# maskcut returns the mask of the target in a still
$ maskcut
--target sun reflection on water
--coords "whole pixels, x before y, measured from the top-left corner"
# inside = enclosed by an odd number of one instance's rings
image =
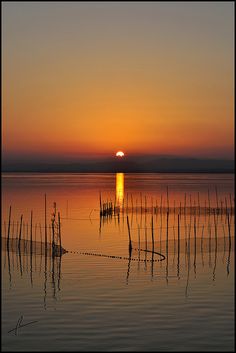
[[[124,173],[116,173],[116,201],[118,206],[121,206],[123,202],[124,196]]]

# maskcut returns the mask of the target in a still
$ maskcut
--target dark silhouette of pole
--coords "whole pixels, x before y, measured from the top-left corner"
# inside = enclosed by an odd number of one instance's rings
[[[46,214],[47,208],[47,204],[46,193],[45,196],[45,257],[47,253],[47,219]]]
[[[131,254],[132,248],[132,244],[130,230],[129,219],[127,215],[127,224],[128,228],[129,242],[129,251]]]
[[[153,215],[151,221],[151,225],[152,239],[152,252],[154,252],[154,234],[153,219]]]
[[[18,246],[20,252],[21,235],[22,229],[22,223],[23,215],[21,215],[20,224],[20,228],[19,235]]]
[[[32,234],[33,230],[32,232],[33,223],[32,225],[33,221],[33,211],[31,211],[30,226],[30,252],[32,255]]]
[[[61,240],[61,231],[60,216],[60,212],[58,212],[58,226],[59,238],[60,252],[60,257],[61,255],[61,247],[62,249]]]
[[[8,230],[7,243],[7,247],[9,250],[9,245],[10,231],[11,216],[11,207],[10,205],[9,211],[9,215]]]

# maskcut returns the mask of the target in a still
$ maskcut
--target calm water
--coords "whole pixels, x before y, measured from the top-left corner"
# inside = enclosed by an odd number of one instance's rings
[[[15,251],[7,252],[2,246],[2,350],[7,351],[15,350],[24,351],[175,351],[234,351],[234,212],[228,217],[224,215],[210,215],[206,212],[197,213],[198,208],[216,207],[230,211],[234,201],[234,175],[224,174],[120,174],[4,174],[2,178],[2,236],[6,237],[9,206],[12,205],[11,237],[19,235],[19,220],[23,213],[22,231],[24,239],[29,237],[30,213],[33,209],[33,239],[40,241],[44,236],[44,194],[47,193],[47,221],[49,225],[54,201],[61,214],[62,245],[69,252],[53,260],[40,255],[31,256]],[[99,191],[104,202],[112,200],[125,209],[119,216],[101,220],[99,216]],[[166,257],[162,262],[160,256],[142,252],[134,249],[152,247],[150,210],[168,205],[174,210],[167,219],[166,213],[153,212],[155,250]],[[195,216],[181,213],[178,244],[178,214],[184,206],[197,207]],[[128,213],[134,250],[129,258],[126,215]],[[7,332],[15,327],[22,314],[22,325],[34,322],[15,331]],[[141,213],[140,204],[148,209]]]

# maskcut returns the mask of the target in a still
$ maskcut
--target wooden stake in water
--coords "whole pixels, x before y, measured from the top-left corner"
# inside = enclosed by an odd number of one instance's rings
[[[100,203],[100,213],[102,210],[102,205],[101,192],[100,193],[99,197]]]
[[[4,221],[4,237],[8,238],[7,237],[7,233],[6,226],[6,221]]]
[[[218,196],[217,186],[216,188],[215,186],[216,199],[217,207],[217,211],[219,209]]]
[[[12,230],[12,234],[14,238],[14,230],[15,222],[13,220],[12,225],[13,225]]]
[[[186,215],[186,194],[185,192],[184,203],[184,212]]]
[[[55,247],[55,225],[56,209],[56,204],[54,201],[53,207],[54,205],[54,209],[52,221],[52,253],[54,257]]]
[[[126,213],[128,213],[128,194],[127,192],[127,196],[126,207]]]
[[[179,264],[179,260],[180,246],[180,217],[178,213],[178,262]]]
[[[41,222],[39,226],[40,226],[39,230],[40,228],[40,237],[41,251],[41,256],[42,254],[42,233]]]
[[[167,212],[167,216],[166,231],[166,280],[168,283],[168,259],[169,261],[168,256],[168,230],[169,216],[169,212]]]
[[[200,215],[200,196],[198,191],[198,212]]]
[[[20,252],[21,235],[22,229],[22,223],[23,215],[21,215],[20,224],[20,228],[19,235],[18,246]]]
[[[225,196],[225,202],[226,214],[228,214],[227,200]]]
[[[129,252],[131,252],[132,248],[132,244],[130,230],[129,219],[127,214],[127,224],[128,228],[129,242]]]
[[[142,193],[140,193],[141,207],[140,205],[141,209],[141,215],[142,213]]]
[[[61,229],[60,216],[60,212],[58,212],[58,228],[59,238],[60,252],[60,256],[61,254],[62,245],[60,244],[62,244],[61,241]]]
[[[32,255],[32,237],[33,229],[32,231],[33,223],[33,211],[31,211],[30,227],[30,252]]]
[[[209,215],[210,213],[210,193],[208,188],[208,203]]]
[[[46,214],[47,210],[47,204],[46,193],[45,196],[45,255],[46,257],[47,249],[47,218]]]
[[[138,224],[138,247],[140,251],[140,227]]]
[[[11,207],[10,205],[9,212],[9,217],[8,228],[7,243],[7,248],[9,248],[9,244],[10,232],[11,216]]]
[[[232,203],[231,194],[229,195],[230,197],[230,204],[231,214],[232,212]]]
[[[213,215],[214,213],[214,219],[215,233],[215,237],[217,240],[217,224],[216,220],[215,209]]]
[[[197,236],[196,231],[196,216],[194,216],[194,265],[196,265],[196,240]]]
[[[151,225],[152,239],[152,252],[154,252],[154,232],[153,221],[153,217],[152,215],[151,221]]]
[[[169,199],[168,186],[167,187],[167,210],[169,213]]]

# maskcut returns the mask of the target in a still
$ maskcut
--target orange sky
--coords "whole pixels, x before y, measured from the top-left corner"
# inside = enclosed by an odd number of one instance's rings
[[[233,157],[234,134],[233,47],[233,3],[171,3],[136,3],[132,4],[104,3],[91,4],[79,3],[3,3],[3,107],[2,111],[3,151],[5,155],[36,153],[62,155],[70,154],[83,155],[111,154],[120,149],[129,154],[140,153],[227,157]]]

